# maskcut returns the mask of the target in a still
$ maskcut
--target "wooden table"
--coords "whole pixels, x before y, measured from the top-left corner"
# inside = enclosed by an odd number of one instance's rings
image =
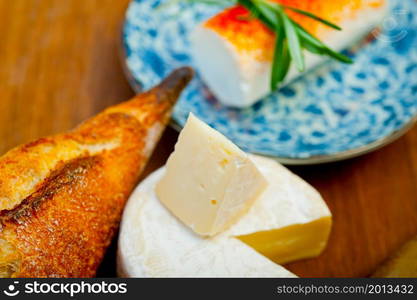
[[[123,73],[119,56],[120,30],[128,0],[0,0],[0,153],[12,147],[35,138],[69,129],[84,119],[110,105],[129,98],[133,95]],[[316,166],[290,168],[315,186],[323,195],[334,215],[334,224],[328,247],[320,257],[286,265],[290,270],[301,276],[366,276],[400,245],[417,232],[417,127],[400,139],[383,149],[356,159],[343,162]],[[177,135],[173,129],[168,128],[147,168],[146,174],[162,165],[173,148]],[[114,276],[114,255],[115,245],[113,245],[99,274],[103,276]]]

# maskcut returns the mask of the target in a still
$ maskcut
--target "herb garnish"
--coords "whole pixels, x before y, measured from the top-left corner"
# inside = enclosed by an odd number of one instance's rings
[[[182,0],[191,3],[199,2],[208,4],[227,5],[239,4],[246,8],[250,13],[252,18],[258,19],[272,31],[277,35],[276,39],[272,64],[272,70],[270,80],[270,86],[271,90],[275,90],[281,82],[283,82],[288,72],[293,61],[299,73],[305,71],[305,61],[303,49],[317,55],[325,55],[344,63],[352,63],[352,60],[348,57],[331,49],[327,45],[304,29],[301,25],[294,21],[285,11],[288,10],[301,14],[336,30],[342,30],[340,27],[309,12],[268,0]],[[177,2],[181,2],[181,0],[173,0]]]
[[[285,10],[288,9],[313,19],[325,25],[337,30],[341,30],[340,27],[309,12],[277,3],[269,0],[236,0],[236,3],[241,5],[250,11],[251,16],[258,19],[277,35],[273,58],[270,85],[271,90],[275,90],[279,84],[283,81],[288,73],[292,60],[299,72],[305,71],[305,63],[303,49],[318,55],[325,55],[345,63],[353,63],[350,58],[331,49],[321,41],[309,33],[299,24],[289,17]]]

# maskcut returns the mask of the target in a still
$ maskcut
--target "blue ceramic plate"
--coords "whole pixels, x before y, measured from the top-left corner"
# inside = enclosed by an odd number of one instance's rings
[[[331,61],[310,72],[279,91],[275,92],[253,106],[245,109],[230,109],[219,104],[210,93],[198,74],[185,91],[175,108],[173,116],[174,123],[179,127],[183,126],[190,111],[228,137],[246,151],[273,157],[287,164],[308,164],[340,160],[368,152],[392,141],[406,131],[416,119],[417,109],[417,0],[391,0],[391,15],[384,21],[382,33],[372,42],[353,55],[355,64],[347,65]],[[147,89],[158,82],[176,67],[194,64],[189,52],[189,32],[199,23],[218,12],[222,8],[204,4],[188,4],[182,1],[159,10],[160,0],[135,0],[129,6],[123,31],[123,42],[126,66],[133,86]]]

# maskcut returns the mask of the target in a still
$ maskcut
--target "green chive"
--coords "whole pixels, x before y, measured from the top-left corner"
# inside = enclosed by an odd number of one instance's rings
[[[273,25],[273,29],[277,27],[279,23],[278,21],[279,21],[276,14],[277,13],[272,10],[271,10],[269,6],[267,5],[262,1],[260,1],[252,0],[252,1],[261,14],[267,19],[269,23]]]
[[[317,16],[309,12],[295,8],[287,6],[284,6],[284,8],[288,9],[293,11],[311,18],[324,24],[334,29],[338,30],[342,30],[342,28],[335,24],[331,22]]]
[[[339,61],[344,63],[349,64],[353,63],[353,60],[350,58],[342,54],[331,49],[327,47],[325,49],[326,54]]]
[[[280,20],[275,30],[276,35],[276,39],[273,58],[270,85],[271,91],[276,90],[278,85],[284,80],[288,72],[291,63],[291,59],[286,38],[282,20]]]
[[[335,59],[344,63],[349,63],[347,64],[353,63],[352,59],[346,56],[331,49],[318,39],[314,37],[314,36],[310,34],[303,28],[299,25],[297,23],[293,22],[295,25],[300,36],[304,43],[304,45],[308,45],[306,47],[310,52],[323,55],[326,54],[331,57]]]
[[[281,14],[281,18],[282,18],[286,36],[287,38],[289,51],[292,59],[293,59],[296,66],[299,71],[300,72],[304,71],[305,67],[304,55],[303,55],[299,37],[295,28],[287,15],[283,12]]]

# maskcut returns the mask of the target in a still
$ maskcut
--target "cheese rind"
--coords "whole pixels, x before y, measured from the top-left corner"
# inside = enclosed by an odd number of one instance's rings
[[[198,234],[212,236],[223,231],[245,214],[259,195],[264,191],[267,185],[266,180],[246,153],[241,150],[221,134],[190,114],[186,124],[180,135],[174,151],[168,159],[165,175],[157,185],[156,192],[162,203],[178,218]]]
[[[257,199],[248,212],[226,231],[213,237],[207,238],[197,235],[174,216],[160,203],[155,192],[155,186],[164,175],[165,168],[158,170],[139,185],[130,198],[125,209],[120,229],[118,255],[118,271],[120,276],[129,277],[291,277],[296,276],[272,261],[286,261],[305,258],[320,253],[327,241],[331,224],[331,214],[321,197],[313,188],[279,164],[273,160],[251,155],[250,157],[261,172],[268,180],[269,185],[266,191]],[[268,236],[266,241],[262,240],[265,232],[270,231],[275,234],[277,247],[269,247],[270,252],[264,250],[275,241]],[[253,237],[255,242],[247,241],[248,245],[243,242],[245,235]],[[295,256],[289,257],[288,251],[295,253]],[[317,251],[318,244],[322,247]],[[291,226],[296,226],[295,232]]]

